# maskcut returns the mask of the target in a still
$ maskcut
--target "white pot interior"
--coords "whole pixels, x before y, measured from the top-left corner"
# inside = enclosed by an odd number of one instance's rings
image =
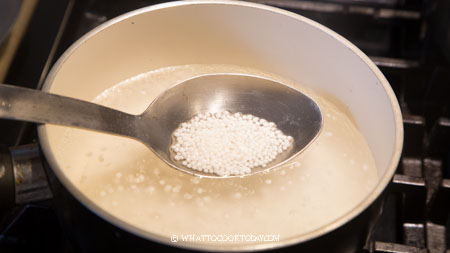
[[[45,85],[45,89],[50,92],[87,100],[91,100],[104,90],[121,81],[141,73],[165,67],[190,64],[228,64],[246,66],[273,73],[334,97],[341,101],[351,113],[358,128],[366,140],[372,152],[379,175],[379,184],[361,204],[348,212],[346,216],[336,219],[337,224],[342,223],[359,213],[377,197],[387,184],[392,176],[399,158],[402,142],[401,114],[395,97],[387,81],[376,67],[366,56],[340,36],[309,20],[287,12],[254,4],[223,1],[192,1],[166,4],[141,10],[125,15],[106,24],[87,35],[67,52],[52,71]],[[89,202],[65,176],[63,171],[59,168],[58,160],[53,157],[52,142],[58,138],[58,129],[42,126],[39,131],[45,153],[57,175],[72,192],[89,206]],[[305,236],[302,240],[314,237],[329,230],[325,228]],[[122,225],[130,231],[137,231],[118,220],[115,224]],[[104,213],[98,207],[90,206],[96,213]]]

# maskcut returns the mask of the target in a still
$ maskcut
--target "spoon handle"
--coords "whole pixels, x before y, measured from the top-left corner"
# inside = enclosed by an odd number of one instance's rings
[[[106,107],[92,103],[68,97],[48,93],[37,90],[18,87],[4,84],[0,84],[0,118],[38,123],[47,123],[84,128],[131,137],[136,137],[135,125],[137,120],[137,116],[129,114]]]

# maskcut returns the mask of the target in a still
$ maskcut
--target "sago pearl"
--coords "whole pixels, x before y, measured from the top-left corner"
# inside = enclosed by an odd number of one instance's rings
[[[242,175],[249,174],[253,168],[260,166],[265,167],[281,153],[289,149],[293,141],[293,137],[284,135],[277,127],[274,123],[252,115],[239,113],[232,114],[226,110],[221,112],[198,114],[189,121],[181,124],[173,133],[174,143],[171,147],[174,153],[174,159],[181,162],[185,167],[195,170],[207,173],[214,173],[220,176]]]

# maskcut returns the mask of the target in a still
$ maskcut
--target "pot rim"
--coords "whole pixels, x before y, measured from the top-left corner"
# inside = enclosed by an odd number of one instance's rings
[[[60,68],[65,62],[81,45],[101,31],[117,23],[137,15],[155,10],[187,5],[211,4],[234,5],[259,9],[277,13],[299,20],[322,31],[345,46],[360,58],[372,71],[382,85],[389,99],[394,116],[395,126],[395,144],[388,168],[380,178],[376,187],[357,205],[340,217],[336,217],[333,221],[317,229],[301,235],[284,239],[277,242],[268,242],[257,244],[237,245],[215,244],[199,244],[183,242],[171,243],[169,238],[146,231],[119,219],[108,212],[87,197],[74,185],[60,168],[52,153],[50,144],[47,137],[47,129],[45,124],[38,125],[38,135],[43,152],[53,171],[59,180],[68,190],[77,199],[87,208],[94,213],[109,222],[122,229],[140,237],[173,247],[179,247],[193,250],[212,251],[244,251],[265,250],[289,246],[314,239],[330,232],[342,226],[357,216],[370,206],[381,194],[390,182],[393,177],[401,155],[403,140],[403,121],[399,103],[388,81],[375,64],[359,49],[345,38],[328,28],[303,16],[278,8],[255,3],[227,0],[192,0],[188,1],[179,1],[163,3],[142,8],[120,15],[98,26],[80,38],[65,51],[52,68],[44,83],[42,90],[48,92]]]

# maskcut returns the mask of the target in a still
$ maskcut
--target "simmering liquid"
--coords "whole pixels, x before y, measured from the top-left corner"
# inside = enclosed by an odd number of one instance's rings
[[[148,232],[163,236],[194,234],[227,235],[279,235],[280,240],[288,239],[317,229],[333,221],[355,207],[372,191],[378,180],[377,170],[369,147],[349,115],[338,105],[326,98],[278,76],[252,69],[226,65],[188,65],[164,68],[141,74],[115,85],[97,96],[94,102],[130,113],[138,114],[145,110],[151,101],[165,90],[180,81],[203,73],[247,73],[276,79],[302,90],[318,103],[323,113],[324,123],[322,131],[313,144],[297,157],[281,167],[266,174],[258,174],[242,178],[222,179],[211,179],[195,177],[176,170],[168,166],[140,142],[126,138],[91,131],[55,126],[48,126],[62,132],[60,139],[50,141],[57,161],[73,184],[88,198],[119,219]]]

